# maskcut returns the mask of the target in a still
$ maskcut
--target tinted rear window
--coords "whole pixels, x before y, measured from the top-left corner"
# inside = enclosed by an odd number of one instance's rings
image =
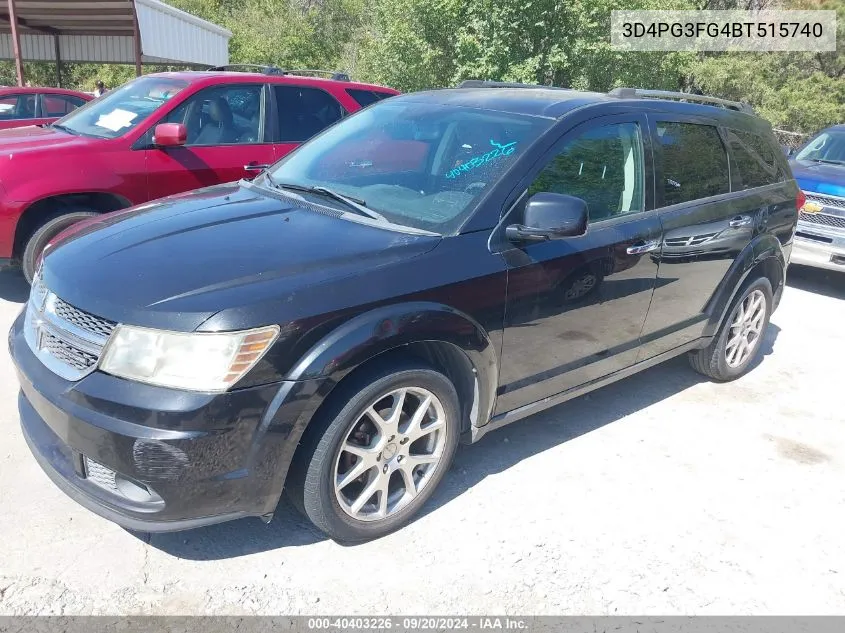
[[[730,191],[729,180],[728,157],[716,127],[707,125],[669,122],[657,122],[657,132],[661,150],[658,160],[662,160],[664,199],[667,206],[726,193]]]
[[[760,136],[752,133],[736,130],[727,130],[727,137],[731,152],[732,163],[731,167],[732,183],[732,189],[740,190],[763,186],[783,181],[786,177],[772,143]]]
[[[297,143],[305,141],[339,120],[344,116],[345,111],[335,98],[323,90],[295,85],[276,85],[274,88],[276,96],[278,120],[278,132],[280,141]]]
[[[347,89],[346,91],[362,108],[370,105],[380,100],[393,96],[392,94],[378,91],[361,89]]]

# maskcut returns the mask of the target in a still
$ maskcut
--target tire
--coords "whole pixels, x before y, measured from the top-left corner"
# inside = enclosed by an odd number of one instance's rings
[[[771,284],[767,278],[759,278],[746,285],[732,303],[729,311],[716,336],[708,347],[689,354],[691,365],[697,372],[720,382],[731,381],[747,373],[759,354],[773,308],[773,294]],[[750,346],[747,352],[742,351],[742,336]],[[762,300],[762,313],[756,313],[757,300]],[[740,309],[746,318],[740,324]],[[749,318],[753,323],[753,327],[749,327]],[[752,333],[759,329],[755,337]],[[755,312],[749,312],[753,308]]]
[[[99,215],[95,212],[76,210],[70,210],[49,220],[39,227],[30,237],[26,243],[22,258],[22,270],[27,281],[30,285],[36,271],[38,259],[46,244],[58,234],[73,224],[89,217]]]
[[[355,375],[349,385],[340,385],[341,393],[331,395],[326,409],[307,431],[290,474],[287,489],[292,502],[317,528],[336,541],[344,543],[356,543],[381,537],[406,525],[431,496],[453,460],[460,433],[460,410],[458,396],[452,383],[442,374],[421,363],[408,362]],[[426,393],[434,397],[425,411],[426,419],[417,432],[426,433],[415,440],[401,441],[415,436],[409,428],[412,414],[423,409]],[[403,399],[404,405],[398,424],[391,427],[390,413],[396,410],[397,390],[408,389]],[[382,430],[374,423],[374,418],[366,412],[371,407],[384,416]],[[373,490],[355,514],[354,505],[369,490]],[[408,476],[416,491],[415,496],[408,491]],[[419,459],[427,454],[431,463],[422,463]],[[342,481],[344,475],[351,476],[347,484]],[[341,448],[354,448],[354,455]],[[442,418],[443,428],[435,425]],[[386,480],[387,494],[382,492]]]

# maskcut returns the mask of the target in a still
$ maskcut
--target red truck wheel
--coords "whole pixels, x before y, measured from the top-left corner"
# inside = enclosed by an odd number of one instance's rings
[[[45,246],[54,237],[73,224],[89,217],[100,214],[88,211],[70,211],[50,220],[37,229],[29,239],[26,244],[22,259],[22,269],[27,282],[31,283],[37,268],[38,259]]]

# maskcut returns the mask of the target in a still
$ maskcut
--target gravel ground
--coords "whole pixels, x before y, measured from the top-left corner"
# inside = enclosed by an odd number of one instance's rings
[[[455,466],[423,516],[406,529],[378,541],[347,548],[321,538],[287,506],[281,507],[271,525],[249,520],[142,540],[82,509],[56,489],[32,459],[20,434],[16,404],[17,384],[5,347],[0,358],[0,539],[0,614],[503,614],[845,614],[845,418],[842,401],[845,342],[845,276],[794,267],[781,306],[767,332],[762,362],[745,378],[726,386],[703,381],[680,358],[491,434],[478,444],[460,449]],[[18,275],[0,270],[0,329],[6,332],[27,292]]]

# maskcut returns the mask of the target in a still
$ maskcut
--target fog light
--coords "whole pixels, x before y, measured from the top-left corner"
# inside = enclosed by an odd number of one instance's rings
[[[147,485],[119,473],[93,460],[86,456],[84,460],[85,464],[85,476],[87,480],[103,489],[132,501],[143,503],[162,503],[163,501],[159,495]]]

